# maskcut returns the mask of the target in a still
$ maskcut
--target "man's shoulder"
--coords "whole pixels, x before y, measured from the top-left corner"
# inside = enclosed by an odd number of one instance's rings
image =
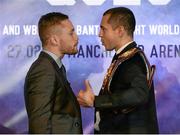
[[[41,72],[49,72],[54,71],[54,69],[53,65],[49,59],[41,57],[38,57],[32,64],[30,68],[29,69],[28,73]]]
[[[45,68],[49,67],[52,67],[53,64],[52,63],[50,60],[44,57],[38,57],[32,64],[32,66],[39,67],[47,67]]]
[[[131,57],[130,57],[124,61],[120,64],[118,69],[121,70],[123,70],[123,72],[127,71],[128,73],[130,69],[132,72],[132,70],[136,71],[138,69],[142,70],[145,74],[146,70],[146,65],[144,60],[142,56],[140,51],[138,51]]]
[[[137,48],[133,48],[125,52],[121,55],[119,56],[119,60],[123,62],[121,63],[129,64],[133,63],[137,64],[138,63],[142,63],[143,61],[143,59],[141,55],[143,53],[142,50],[141,50]]]

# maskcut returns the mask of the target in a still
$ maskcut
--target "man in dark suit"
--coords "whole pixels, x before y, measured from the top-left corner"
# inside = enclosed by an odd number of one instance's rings
[[[86,86],[85,91],[81,90],[78,95],[78,100],[81,105],[88,107],[95,107],[96,113],[95,129],[95,133],[149,133],[158,133],[158,124],[157,120],[155,102],[154,89],[152,80],[154,69],[154,67],[151,67],[143,52],[138,48],[136,44],[133,40],[133,33],[135,29],[135,18],[133,12],[127,8],[123,7],[118,7],[107,10],[103,15],[100,27],[101,27],[99,35],[101,39],[102,43],[108,51],[115,50],[116,52],[111,64],[104,79],[102,87],[98,96],[94,95],[88,81],[85,82]]]
[[[56,12],[52,12],[42,16],[39,21],[38,26],[39,30],[39,34],[42,44],[43,49],[38,58],[32,65],[29,70],[26,77],[25,82],[24,90],[25,98],[25,102],[29,120],[29,133],[33,133],[50,134],[66,133],[71,134],[73,133],[80,134],[82,133],[82,123],[81,116],[80,107],[67,79],[65,69],[61,61],[61,60],[65,54],[76,54],[77,50],[78,38],[73,26],[67,15],[60,13]]]

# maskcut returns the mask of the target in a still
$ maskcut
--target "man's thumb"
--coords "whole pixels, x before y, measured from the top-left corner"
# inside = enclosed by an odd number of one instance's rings
[[[86,91],[87,90],[91,90],[92,88],[88,80],[85,80]]]

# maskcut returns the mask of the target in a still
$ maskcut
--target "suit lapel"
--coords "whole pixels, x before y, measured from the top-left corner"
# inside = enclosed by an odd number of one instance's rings
[[[118,59],[119,55],[121,55],[131,49],[136,47],[137,46],[136,42],[133,42],[131,43],[126,47],[118,54],[113,57],[112,61],[113,63],[113,61]],[[102,95],[103,94],[103,90],[101,89],[99,93],[99,95]]]
[[[41,52],[40,55],[40,57],[42,57],[46,58],[50,61],[53,66],[55,70],[59,75],[58,76],[61,81],[62,79],[63,84],[66,84],[65,82],[67,82],[67,81],[66,77],[64,77],[62,69],[60,69],[56,62],[54,60],[51,56],[44,52]],[[66,86],[67,85],[65,85],[65,86]]]
[[[71,86],[70,88],[70,83],[67,81],[66,76],[65,78],[62,71],[54,60],[51,56],[44,52],[41,52],[39,57],[43,57],[46,58],[50,61],[58,75],[58,78],[63,86],[64,86],[72,98],[73,100],[74,98],[75,103],[73,102],[75,105],[74,107],[76,111],[77,109],[77,107],[79,111],[80,109],[79,104],[76,99],[76,97],[73,92]]]

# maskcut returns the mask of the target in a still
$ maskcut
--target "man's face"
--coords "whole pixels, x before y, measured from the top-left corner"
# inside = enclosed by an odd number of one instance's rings
[[[70,20],[69,19],[65,19],[67,20],[62,21],[60,25],[61,29],[61,31],[59,35],[59,39],[60,43],[59,48],[60,52],[64,54],[76,54],[78,51],[77,46],[78,42],[78,38],[76,33],[75,32],[74,28]]]
[[[112,25],[108,23],[108,20],[110,16],[110,14],[105,15],[103,16],[101,21],[100,28],[99,36],[101,39],[102,44],[108,52],[109,51],[110,51],[116,48],[117,44],[117,41],[118,35],[116,30],[113,30],[112,26],[110,26]]]

